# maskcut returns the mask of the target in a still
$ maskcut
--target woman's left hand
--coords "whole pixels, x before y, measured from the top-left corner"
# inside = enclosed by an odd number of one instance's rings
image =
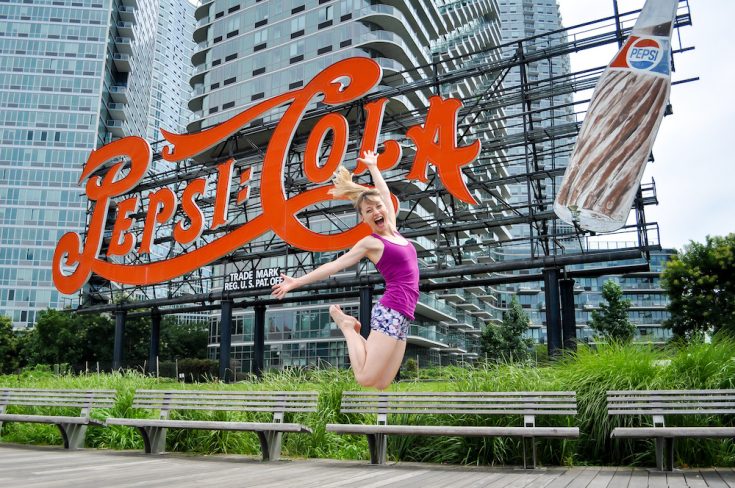
[[[368,168],[377,166],[378,154],[371,150],[367,150],[363,152],[363,157],[356,160],[365,164]]]

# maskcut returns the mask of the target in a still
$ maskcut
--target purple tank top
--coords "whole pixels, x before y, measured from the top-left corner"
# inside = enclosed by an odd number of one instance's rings
[[[419,282],[419,271],[416,251],[413,245],[409,242],[405,245],[396,244],[376,234],[371,235],[381,240],[384,244],[384,250],[380,260],[376,263],[376,267],[385,280],[386,286],[384,294],[379,301],[383,306],[398,311],[412,320],[414,319],[414,313],[419,296],[418,286]]]

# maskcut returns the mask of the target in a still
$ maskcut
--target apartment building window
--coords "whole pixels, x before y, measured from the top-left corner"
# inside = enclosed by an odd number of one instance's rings
[[[324,54],[328,52],[332,51],[332,46],[330,45],[318,49],[317,52],[318,55]]]
[[[268,33],[267,29],[259,31],[255,33],[253,42],[254,46],[253,51],[256,52],[264,49],[267,47],[267,43]]]
[[[303,11],[305,10],[305,5],[302,5],[292,8],[291,13],[292,15]]]
[[[265,67],[261,67],[254,70],[253,69],[252,76],[257,76],[261,74],[265,73],[266,70]]]
[[[291,39],[304,35],[305,23],[305,16],[301,16],[291,20]]]
[[[291,64],[304,60],[304,41],[302,40],[291,43],[290,48],[289,55]]]
[[[333,23],[333,18],[334,10],[332,4],[319,10],[319,21],[318,28],[320,29],[331,26]]]
[[[292,90],[303,86],[303,82],[302,80],[298,80],[300,81],[293,82],[289,84],[289,90]]]

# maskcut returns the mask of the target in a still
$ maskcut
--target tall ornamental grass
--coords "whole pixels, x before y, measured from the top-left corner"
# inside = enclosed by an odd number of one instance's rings
[[[675,345],[665,348],[642,345],[602,345],[594,349],[581,345],[576,353],[542,366],[531,364],[480,364],[470,367],[451,366],[432,369],[432,381],[410,380],[393,383],[391,391],[573,391],[577,393],[578,413],[576,417],[536,418],[538,426],[579,426],[579,440],[536,439],[538,458],[541,465],[654,465],[655,444],[650,440],[610,440],[610,432],[617,426],[650,425],[650,417],[607,416],[606,395],[607,390],[640,389],[735,389],[735,340],[721,338],[710,344]],[[302,423],[312,428],[313,435],[285,434],[283,446],[283,456],[293,457],[365,460],[369,457],[366,436],[339,435],[325,431],[327,423],[375,423],[375,416],[339,413],[342,391],[360,389],[349,370],[322,369],[312,371],[293,370],[266,374],[261,380],[225,384],[214,382],[185,385],[169,380],[151,378],[135,372],[81,375],[55,375],[47,371],[31,370],[19,375],[0,376],[0,386],[36,388],[89,388],[118,390],[117,403],[112,409],[95,411],[94,416],[101,419],[109,416],[151,418],[158,413],[131,408],[135,389],[315,390],[319,392],[318,412],[288,414],[286,421]],[[522,462],[522,446],[519,439],[406,436],[389,436],[388,455],[393,460],[447,463],[517,465]],[[256,434],[247,432],[226,432],[184,429],[168,429],[167,451],[206,454],[224,453],[260,456],[260,445]],[[677,441],[677,464],[688,466],[735,466],[735,448],[732,440],[701,440]],[[401,415],[390,419],[389,423],[436,425],[475,425],[498,426],[522,425],[518,416]],[[135,429],[121,426],[87,429],[87,447],[114,449],[143,449],[142,439]],[[62,444],[56,427],[41,424],[5,423],[2,429],[2,441],[39,444]],[[207,420],[261,421],[271,418],[268,413],[181,411],[174,414],[176,418]],[[735,416],[668,418],[668,425],[735,425]]]

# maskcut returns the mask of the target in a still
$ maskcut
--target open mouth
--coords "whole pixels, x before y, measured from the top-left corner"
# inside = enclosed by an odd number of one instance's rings
[[[384,216],[383,218],[382,216],[375,219],[374,222],[377,226],[381,226],[384,222]]]

